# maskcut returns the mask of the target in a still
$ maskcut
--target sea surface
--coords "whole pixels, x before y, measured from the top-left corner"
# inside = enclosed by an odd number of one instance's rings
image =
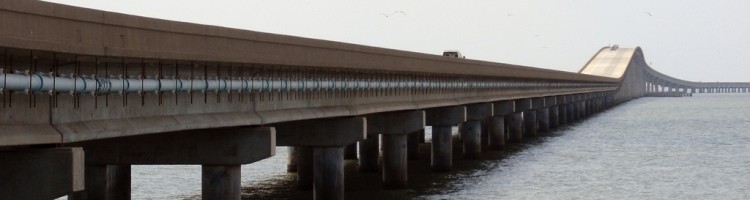
[[[521,144],[508,146],[505,150],[484,152],[481,160],[463,160],[459,152],[455,152],[454,169],[451,173],[432,173],[429,169],[429,144],[422,144],[419,161],[409,161],[409,190],[383,190],[379,173],[358,173],[356,161],[345,161],[346,199],[750,199],[750,94],[697,94],[692,97],[674,98],[642,98],[630,101],[581,121]],[[134,199],[200,199],[200,166],[132,166],[132,195]],[[276,156],[242,167],[243,199],[312,199],[312,192],[296,190],[295,174],[286,172],[287,148],[279,147]]]

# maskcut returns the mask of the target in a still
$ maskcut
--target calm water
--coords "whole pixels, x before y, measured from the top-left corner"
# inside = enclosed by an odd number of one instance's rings
[[[504,151],[485,152],[481,161],[463,161],[457,155],[454,172],[443,174],[429,173],[429,145],[422,145],[422,159],[409,163],[409,190],[385,191],[380,188],[380,174],[364,174],[356,172],[356,162],[346,161],[346,198],[351,199],[750,199],[750,102],[750,94],[725,94],[721,95],[698,95],[687,98],[643,98],[631,101],[581,122],[520,145],[511,146]],[[133,199],[195,199],[200,197],[200,166],[133,166]],[[286,148],[277,148],[277,156],[242,167],[244,198],[263,199],[311,199],[311,191],[296,191],[295,175],[286,173]]]

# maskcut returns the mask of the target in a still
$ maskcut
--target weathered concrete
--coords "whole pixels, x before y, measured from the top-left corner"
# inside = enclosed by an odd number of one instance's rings
[[[445,172],[452,170],[452,127],[466,121],[466,108],[463,106],[455,106],[453,107],[445,107],[429,109],[426,110],[426,125],[432,126],[432,132],[431,165],[434,171]]]
[[[230,200],[232,199],[239,200],[241,196],[241,170],[240,165],[202,165],[202,199],[207,200]]]
[[[536,110],[528,110],[523,112],[524,123],[523,130],[524,137],[537,137],[538,135],[538,127],[537,114]]]
[[[468,127],[460,129],[463,144],[464,154],[464,158],[469,159],[477,159],[481,154],[481,152],[488,142],[487,121],[493,114],[493,104],[489,103],[481,103],[477,104],[471,104],[466,106],[466,110],[467,122],[463,123]]]
[[[444,172],[449,172],[452,168],[452,139],[451,126],[432,126],[432,135],[431,158],[431,164],[433,171]]]
[[[314,168],[313,159],[313,151],[312,147],[298,146],[295,149],[297,156],[297,177],[298,189],[303,190],[309,190],[313,188],[313,166]]]
[[[508,141],[512,143],[521,143],[523,140],[523,124],[524,119],[522,113],[518,112],[516,113],[510,114],[506,119],[509,131],[509,139]]]
[[[407,184],[407,144],[407,135],[411,133],[422,131],[425,126],[425,112],[420,110],[414,111],[404,111],[384,113],[368,116],[368,128],[382,134],[383,162],[383,180],[385,188],[404,188]],[[417,140],[414,140],[414,144],[418,145]]]
[[[314,199],[321,200],[329,200],[344,199],[344,186],[343,153],[343,147],[316,147],[313,149],[314,153],[314,165],[313,169],[314,173],[314,185],[313,187]]]
[[[505,124],[505,117],[501,116],[493,116],[495,117],[491,117],[489,121],[490,121],[489,126],[490,132],[489,143],[490,149],[496,149],[494,150],[503,149],[506,144],[506,137],[507,139]]]
[[[114,200],[126,200],[131,199],[131,165],[107,165],[107,199]]]
[[[347,160],[357,160],[357,144],[356,142],[345,146],[344,149],[344,159]]]
[[[297,148],[289,146],[291,147],[288,147],[288,151],[287,168],[287,172],[297,172],[297,160],[296,149]]]
[[[367,128],[367,120],[363,117],[344,117],[340,118],[330,118],[314,120],[307,120],[283,123],[276,125],[277,146],[343,146],[348,145],[366,138]]]
[[[383,186],[389,189],[396,189],[405,188],[407,185],[407,134],[383,134]]]
[[[86,165],[120,165],[143,164],[189,164],[212,165],[247,164],[255,162],[275,155],[275,129],[271,127],[260,127],[256,128],[229,128],[209,130],[199,130],[157,134],[100,140],[71,144],[83,147],[86,152]]]
[[[542,133],[546,133],[550,132],[550,108],[544,107],[546,108],[541,108],[537,110],[537,117],[538,131]]]
[[[84,151],[80,148],[45,148],[41,149],[32,149],[4,150],[0,151],[0,199],[52,199],[73,193],[84,189]]]
[[[479,120],[470,120],[463,123],[460,130],[461,134],[461,139],[463,143],[463,150],[465,159],[480,159],[482,149],[481,144],[481,124]]]
[[[418,160],[419,158],[420,150],[419,146],[420,142],[420,138],[424,132],[424,129],[408,134],[407,139],[407,154],[408,160]]]
[[[380,168],[379,167],[379,157],[380,153],[379,140],[379,136],[376,134],[372,136],[365,140],[360,142],[359,149],[359,172],[378,172]]]

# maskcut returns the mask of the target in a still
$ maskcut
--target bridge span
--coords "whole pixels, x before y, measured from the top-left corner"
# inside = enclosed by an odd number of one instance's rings
[[[240,165],[252,163],[274,155],[276,146],[293,146],[289,170],[297,173],[299,189],[314,189],[315,199],[342,199],[344,191],[342,160],[358,156],[361,172],[380,171],[383,175],[383,187],[396,189],[408,187],[407,159],[431,159],[431,167],[437,172],[451,171],[453,160],[451,127],[461,125],[460,137],[464,158],[478,158],[482,151],[502,149],[504,145],[537,136],[629,100],[660,92],[750,92],[749,83],[706,83],[685,81],[662,74],[647,65],[641,49],[604,47],[597,52],[579,73],[574,73],[475,60],[462,59],[351,44],[147,18],[36,1],[9,0],[0,5],[0,84],[2,103],[0,110],[0,199],[46,199],[69,195],[71,199],[130,199],[130,165],[202,164],[202,195],[204,199],[240,199]],[[432,158],[416,158],[417,145],[424,140],[425,126],[432,126]]]

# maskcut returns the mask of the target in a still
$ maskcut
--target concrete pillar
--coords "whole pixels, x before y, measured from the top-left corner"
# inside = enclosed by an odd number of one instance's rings
[[[344,186],[343,153],[343,147],[313,147],[313,158],[314,165],[313,169],[314,173],[314,185],[313,187],[314,199],[319,200],[329,200],[344,199]]]
[[[418,139],[412,136],[419,136],[418,133],[423,132],[425,125],[425,112],[420,110],[413,110],[411,111],[404,111],[381,113],[368,116],[368,130],[381,132],[381,138],[383,153],[383,186],[387,189],[397,189],[406,187],[407,183],[407,163],[409,151],[412,151],[414,155],[418,154]],[[410,142],[409,137],[413,138]]]
[[[130,165],[85,165],[85,182],[86,188],[84,192],[77,193],[69,196],[69,199],[83,200],[102,199],[114,200],[125,199],[130,199],[131,178]]]
[[[383,134],[383,187],[389,189],[399,189],[407,187],[407,134]]]
[[[463,123],[463,126],[461,126],[461,139],[463,143],[463,150],[465,159],[478,159],[481,154],[481,125],[480,121],[476,120],[470,120]]]
[[[539,131],[539,132],[546,133],[550,132],[550,117],[549,108],[544,107],[546,108],[537,109],[537,120]]]
[[[568,107],[567,111],[568,117],[568,123],[572,123],[577,121],[578,120],[577,116],[578,111],[577,110],[577,102],[573,101],[575,102],[571,102],[566,106]]]
[[[538,136],[537,115],[535,114],[537,114],[535,110],[529,110],[523,112],[524,124],[523,130],[524,134],[524,137],[534,137]]]
[[[287,147],[288,151],[287,168],[287,172],[297,172],[297,163],[296,159],[297,159],[295,147]]]
[[[202,165],[202,199],[207,200],[223,200],[234,199],[239,200],[241,196],[241,190],[240,165]]]
[[[107,168],[107,199],[114,200],[126,200],[131,199],[131,165],[109,165]]]
[[[419,158],[419,150],[420,138],[419,138],[424,131],[425,130],[422,130],[408,134],[407,139],[407,154],[408,160],[418,160]]]
[[[561,127],[567,124],[568,124],[568,104],[560,104],[562,105],[558,105],[558,114],[559,120],[558,127]]]
[[[345,146],[344,149],[344,159],[347,160],[356,160],[357,158],[357,144],[356,142]]]
[[[507,115],[506,119],[509,130],[509,142],[516,143],[521,143],[523,140],[523,123],[524,119],[522,114],[521,112],[518,112]]]
[[[359,172],[379,172],[379,156],[380,152],[379,143],[379,134],[370,134],[366,140],[360,142],[359,149]]]
[[[452,126],[432,126],[432,138],[431,161],[431,166],[434,171],[447,172],[451,170],[452,166]]]
[[[425,121],[427,125],[432,126],[432,132],[431,166],[434,171],[445,172],[450,171],[452,167],[452,127],[467,120],[467,110],[465,106],[454,106],[452,107],[448,107],[434,108],[426,110],[426,116]]]
[[[313,188],[313,152],[312,147],[302,146],[295,147],[297,158],[297,175],[298,189],[303,190],[309,190]]]
[[[552,130],[554,130],[560,127],[560,117],[559,108],[561,108],[557,105],[554,106],[549,108],[549,114],[548,114],[550,122],[549,124],[549,128]]]
[[[85,192],[76,195],[70,199],[83,200],[107,199],[107,171],[108,173],[107,165],[85,165]]]
[[[490,132],[489,141],[489,147],[490,149],[494,149],[496,150],[504,148],[506,142],[505,123],[505,117],[501,116],[495,116],[490,118],[489,125],[489,134]]]

